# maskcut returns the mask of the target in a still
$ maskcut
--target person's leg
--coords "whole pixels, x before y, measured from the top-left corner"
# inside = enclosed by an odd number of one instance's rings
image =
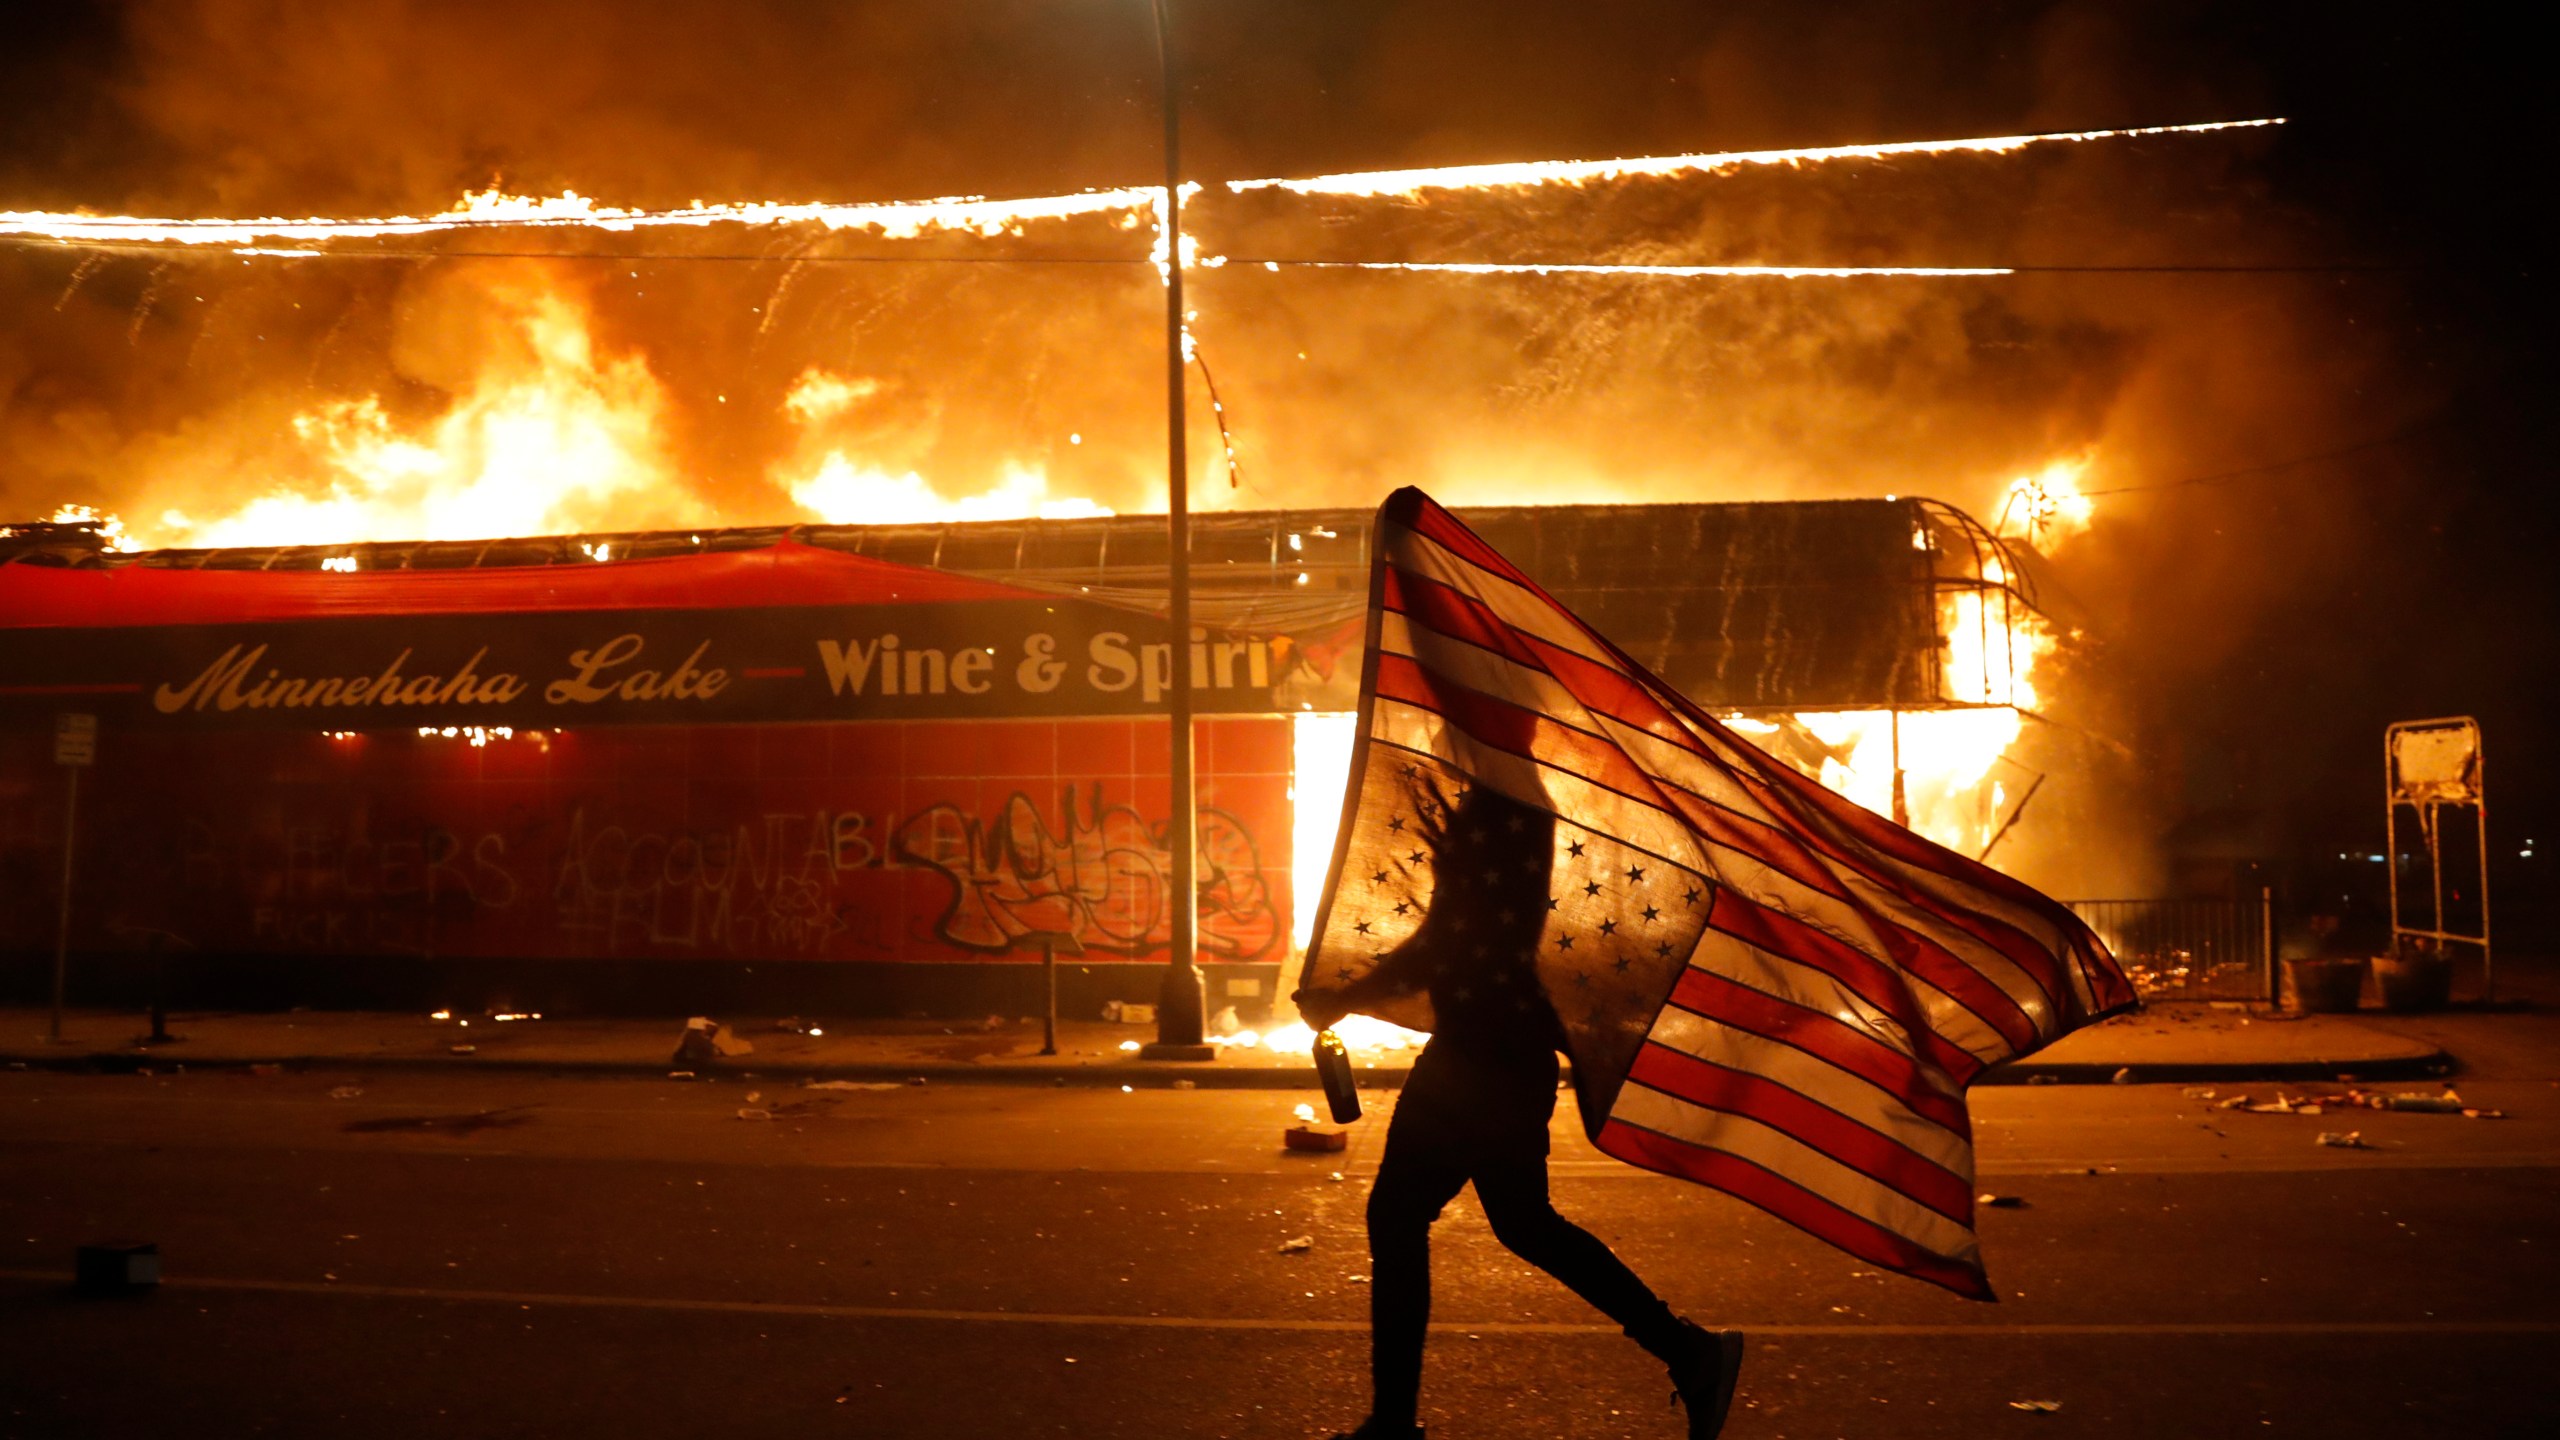
[[[1371,1264],[1373,1425],[1386,1431],[1415,1424],[1422,1360],[1430,1308],[1429,1228],[1466,1181],[1465,1170],[1429,1148],[1391,1128],[1388,1144],[1366,1208]]]
[[[1667,1305],[1600,1240],[1556,1212],[1550,1200],[1545,1156],[1526,1155],[1479,1167],[1474,1176],[1477,1193],[1496,1238],[1510,1251],[1550,1274],[1617,1323],[1648,1352],[1668,1362],[1681,1353],[1683,1326]]]

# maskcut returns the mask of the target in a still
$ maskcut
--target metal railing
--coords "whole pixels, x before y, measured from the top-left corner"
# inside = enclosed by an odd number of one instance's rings
[[[2116,955],[2144,999],[2270,1001],[2275,993],[2273,897],[2264,892],[2252,899],[2179,899],[2075,900],[2066,902]]]

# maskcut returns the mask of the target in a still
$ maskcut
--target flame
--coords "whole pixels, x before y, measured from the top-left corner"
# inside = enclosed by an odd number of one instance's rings
[[[1293,901],[1292,938],[1301,954],[1311,942],[1320,891],[1331,865],[1349,773],[1350,759],[1357,740],[1357,715],[1350,713],[1300,713],[1291,717],[1292,775],[1289,793],[1292,806],[1291,873]]]
[[[578,228],[612,232],[674,227],[810,225],[901,240],[936,233],[989,237],[1019,235],[1033,223],[1117,212],[1132,229],[1148,214],[1158,222],[1152,261],[1162,270],[1166,262],[1162,189],[1148,186],[1014,199],[963,197],[872,203],[701,202],[666,210],[608,207],[570,190],[553,197],[514,196],[497,189],[470,193],[441,215],[358,218],[160,218],[35,211],[0,211],[0,236],[89,245],[144,244],[222,245],[250,254],[297,254],[257,248],[259,241],[324,241],[428,235],[498,228]],[[2208,133],[2283,125],[2281,117],[2190,124],[1868,144],[1577,161],[1516,162],[1226,182],[1229,193],[1276,189],[1303,195],[1386,196],[1552,184],[1580,185],[1627,178],[1722,174],[1743,168],[1965,153],[2006,154],[2037,145]],[[1224,264],[1223,257],[1198,257],[1185,239],[1184,266]],[[1186,202],[1200,186],[1182,186]]]
[[[1409,1030],[1365,1015],[1344,1016],[1332,1029],[1350,1051],[1397,1052],[1420,1048],[1431,1037],[1425,1032]],[[1261,1036],[1262,1047],[1276,1054],[1312,1055],[1315,1032],[1302,1021],[1293,1021],[1270,1030]]]
[[[441,414],[414,426],[397,421],[377,396],[328,402],[294,416],[291,427],[318,474],[313,482],[280,486],[209,519],[166,510],[148,538],[153,546],[325,545],[356,540],[460,540],[562,532],[630,523],[635,506],[663,521],[686,523],[705,519],[683,496],[664,448],[665,394],[641,357],[598,355],[584,304],[528,271],[479,280],[509,343],[484,346],[474,359],[479,371]]]
[[[1758,166],[1802,166],[1837,161],[1964,153],[2006,154],[2035,145],[2210,132],[2282,125],[2281,117],[2194,124],[1806,148],[1692,154],[1593,161],[1516,162],[1327,175],[1303,179],[1228,182],[1230,192],[1277,189],[1303,195],[1410,196],[1433,190],[1474,190],[1511,186],[1588,183],[1629,178],[1716,174]]]
[[[809,367],[788,390],[781,408],[802,429],[797,454],[777,467],[773,478],[798,506],[830,524],[881,524],[1020,519],[1067,519],[1105,516],[1114,513],[1086,497],[1052,497],[1044,468],[1019,461],[1006,461],[992,486],[977,493],[950,497],[920,472],[855,457],[864,440],[862,406],[885,389],[878,380]]]
[[[1981,854],[2007,818],[2008,788],[1990,776],[2023,732],[2025,715],[2039,708],[2035,672],[2057,643],[2047,623],[2001,588],[2010,579],[2005,566],[1995,559],[1983,565],[1985,587],[1948,590],[1939,600],[1939,628],[1946,647],[1941,692],[1963,709],[1804,712],[1791,719],[1820,742],[1821,754],[1809,768],[1821,783],[1879,814],[1893,817],[1895,771],[1901,770],[1904,812],[1912,830],[1966,854]],[[1780,724],[1738,716],[1724,722],[1756,740],[1784,730]]]
[[[118,516],[88,505],[64,504],[48,518],[48,524],[92,527],[97,531],[104,549],[109,552],[130,552],[142,548],[127,531],[125,524]]]
[[[1522,276],[1582,275],[1663,278],[1949,278],[2010,276],[2015,269],[2000,267],[1765,265],[1755,264],[1696,265],[1540,263],[1310,261],[1260,261],[1267,269],[1294,268]]]
[[[2083,492],[2081,484],[2094,458],[2085,454],[2056,461],[2039,471],[2012,480],[2004,495],[1996,528],[2001,537],[2022,540],[2040,552],[2050,553],[2057,545],[2085,531],[2091,523],[2095,503]]]
[[[817,367],[811,367],[800,376],[786,394],[784,406],[785,413],[804,425],[829,420],[845,412],[855,403],[878,393],[879,382],[866,378],[840,376]]]
[[[0,235],[74,243],[221,245],[256,254],[301,254],[255,248],[260,241],[321,241],[419,236],[500,228],[576,228],[610,232],[736,224],[763,227],[815,224],[831,232],[864,231],[883,238],[906,239],[939,232],[987,237],[1017,235],[1034,222],[1144,209],[1159,192],[1151,189],[1117,189],[1018,199],[968,197],[858,204],[759,202],[704,204],[661,210],[608,207],[568,189],[555,197],[516,196],[494,189],[470,193],[439,215],[354,218],[157,218],[68,212],[0,211]]]

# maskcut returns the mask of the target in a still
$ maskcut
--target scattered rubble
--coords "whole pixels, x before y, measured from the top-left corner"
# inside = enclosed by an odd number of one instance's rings
[[[1303,1253],[1311,1250],[1314,1243],[1312,1235],[1301,1235],[1283,1241],[1277,1248],[1276,1253],[1288,1254]]]
[[[2010,1408],[2031,1413],[2056,1413],[2062,1408],[2061,1401],[2038,1399],[2020,1399],[2009,1402]]]
[[[706,1069],[715,1059],[752,1054],[754,1044],[737,1035],[729,1026],[697,1015],[688,1019],[671,1062],[677,1068]]]
[[[1347,1148],[1348,1134],[1344,1130],[1320,1128],[1305,1123],[1284,1130],[1284,1148],[1294,1151],[1325,1153],[1340,1152]]]
[[[2315,1142],[2318,1146],[2337,1148],[2364,1149],[2373,1148],[2365,1144],[2360,1131],[2347,1131],[2343,1132],[2320,1132]]]
[[[736,1111],[736,1119],[753,1121],[771,1121],[774,1117],[770,1110],[754,1107],[742,1107]]]

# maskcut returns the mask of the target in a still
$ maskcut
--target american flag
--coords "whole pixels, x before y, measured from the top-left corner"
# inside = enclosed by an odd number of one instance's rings
[[[2100,942],[2068,909],[2009,877],[1891,824],[1751,746],[1585,625],[1439,505],[1411,487],[1392,494],[1378,513],[1358,749],[1304,982],[1319,994],[1352,986],[1421,929],[1437,881],[1433,846],[1474,786],[1555,816],[1552,865],[1523,868],[1547,892],[1500,907],[1536,930],[1535,982],[1562,1022],[1581,1119],[1597,1148],[1624,1161],[1727,1191],[1859,1257],[1980,1299],[1992,1299],[1973,1226],[1973,1160],[1964,1086],[1987,1069],[2136,1002],[2130,983]],[[1428,995],[1416,992],[1360,1008],[1417,1029],[1433,1028]]]

